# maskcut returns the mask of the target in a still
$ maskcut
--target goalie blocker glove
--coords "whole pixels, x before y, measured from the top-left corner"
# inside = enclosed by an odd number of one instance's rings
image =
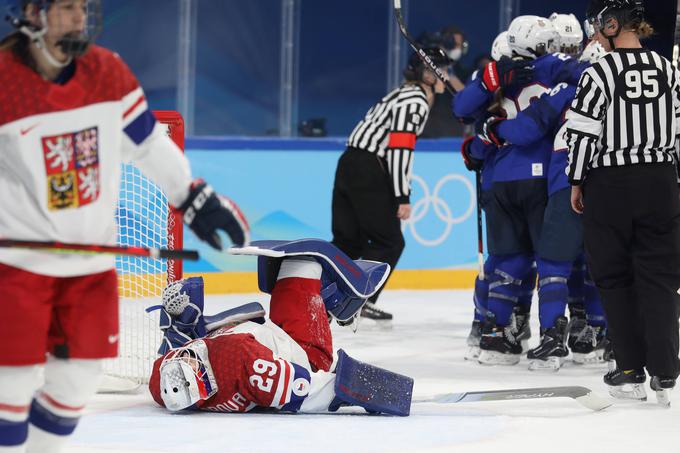
[[[216,194],[211,186],[200,179],[192,183],[187,200],[178,208],[183,214],[183,222],[189,226],[198,238],[206,242],[216,249],[222,250],[222,242],[217,233],[219,229],[226,232],[235,246],[245,246],[249,241],[249,226],[245,217],[236,203],[226,197]]]
[[[518,85],[525,85],[533,81],[534,75],[533,68],[528,65],[526,61],[514,61],[509,58],[505,57],[498,61],[489,62],[484,69],[481,84],[488,91],[494,93],[499,89],[504,89]]]

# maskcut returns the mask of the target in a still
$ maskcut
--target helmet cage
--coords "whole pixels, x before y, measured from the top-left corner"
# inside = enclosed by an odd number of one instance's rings
[[[202,400],[206,400],[215,393],[208,371],[201,357],[192,348],[180,348],[170,352],[163,361],[160,367],[160,380],[161,396],[168,410],[177,411],[187,408]]]

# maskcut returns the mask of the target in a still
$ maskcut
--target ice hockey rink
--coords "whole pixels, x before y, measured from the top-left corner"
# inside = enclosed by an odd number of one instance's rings
[[[513,367],[486,367],[463,360],[472,311],[471,291],[386,291],[380,304],[395,315],[391,331],[363,322],[356,333],[334,325],[335,348],[344,348],[353,357],[415,378],[414,401],[410,417],[368,416],[359,408],[342,408],[339,413],[326,415],[170,413],[158,407],[146,391],[131,395],[96,395],[66,451],[75,453],[208,452],[344,452],[465,452],[520,451],[524,453],[587,452],[611,450],[619,452],[676,452],[680,446],[680,396],[676,391],[674,405],[670,410],[657,406],[652,392],[648,390],[649,401],[642,403],[617,403],[602,412],[593,412],[570,399],[554,399],[446,404],[423,402],[440,395],[467,391],[550,386],[587,386],[603,397],[608,396],[601,378],[606,366],[578,366],[569,361],[558,373],[528,371],[526,360]],[[268,295],[209,296],[205,308],[209,314],[250,301],[260,301],[266,306]],[[537,315],[532,316],[532,346],[537,343]]]

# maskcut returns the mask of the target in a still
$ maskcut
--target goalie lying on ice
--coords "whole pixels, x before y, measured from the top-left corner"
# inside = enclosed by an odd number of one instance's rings
[[[261,289],[271,294],[269,319],[260,303],[251,303],[211,316],[203,316],[203,281],[199,276],[171,284],[164,292],[161,310],[161,328],[165,334],[159,352],[161,356],[154,364],[149,386],[155,401],[171,411],[189,409],[219,412],[245,412],[265,409],[292,412],[319,413],[338,410],[341,406],[361,406],[369,412],[406,416],[410,412],[413,379],[354,360],[341,350],[334,355],[328,313],[340,321],[351,319],[361,308],[368,297],[384,283],[390,267],[381,263],[353,261],[328,242],[317,240],[304,240],[295,242],[273,241],[254,242],[245,253],[263,255],[259,257],[258,274]]]

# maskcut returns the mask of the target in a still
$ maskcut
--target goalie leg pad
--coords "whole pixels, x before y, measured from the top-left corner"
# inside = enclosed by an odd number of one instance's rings
[[[322,267],[322,289],[321,294],[328,311],[339,321],[348,321],[359,311],[367,299],[377,293],[389,276],[390,268],[388,264],[361,260],[353,260],[332,244],[321,239],[304,239],[293,241],[256,241],[244,248],[230,249],[234,254],[258,255],[258,282],[260,290],[270,294],[276,282],[281,265],[281,258],[298,256],[313,257]]]
[[[338,360],[336,368],[335,390],[336,398],[330,406],[329,411],[333,412],[343,405],[349,405],[360,406],[372,413],[382,413],[400,416],[409,416],[414,382],[412,378],[361,362],[350,357],[341,349],[338,352]]]

